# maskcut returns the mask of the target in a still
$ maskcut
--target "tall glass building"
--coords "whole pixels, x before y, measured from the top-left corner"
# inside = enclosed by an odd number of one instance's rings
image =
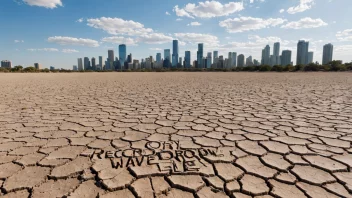
[[[173,40],[173,45],[172,60],[172,66],[175,67],[177,66],[179,58],[179,51],[178,40]]]
[[[218,51],[213,51],[213,60],[214,64],[217,64],[218,60]]]
[[[185,68],[190,68],[191,66],[191,52],[189,51],[185,51],[185,60],[184,58],[185,64]]]
[[[99,66],[100,70],[103,70],[103,57],[101,56],[99,56]]]
[[[275,61],[274,60],[274,65],[280,65],[280,42],[276,42],[275,44],[274,42],[274,46],[273,53]]]
[[[314,52],[308,52],[308,64],[311,63],[313,63],[314,59]]]
[[[156,56],[156,62],[160,63],[161,61],[161,53],[157,53]]]
[[[197,56],[197,60],[198,68],[202,68],[203,54],[203,50],[204,46],[203,43],[199,43],[198,46]]]
[[[297,56],[296,65],[307,65],[308,63],[308,56],[309,42],[305,42],[304,40],[300,40],[297,45]]]
[[[211,68],[212,60],[212,54],[213,53],[209,52],[207,54],[207,61],[206,68]]]
[[[286,66],[291,64],[291,60],[292,52],[289,50],[283,50],[282,52],[281,61],[281,65]]]
[[[90,62],[88,57],[84,57],[84,70],[88,70],[90,66]]]
[[[237,65],[237,53],[236,52],[232,52],[232,66],[236,67]]]
[[[125,62],[127,57],[127,49],[125,44],[121,44],[120,46],[119,44],[119,57],[120,65],[124,65]]]
[[[262,51],[262,65],[270,65],[270,47],[268,44]]]
[[[244,67],[245,65],[245,56],[242,54],[241,53],[238,57],[238,67]]]
[[[330,42],[329,44],[324,45],[323,50],[323,55],[322,64],[324,65],[329,64],[329,61],[330,63],[333,59],[333,46]]]
[[[171,54],[170,49],[165,49],[164,52],[164,63],[165,61],[164,67],[169,68],[171,64]]]

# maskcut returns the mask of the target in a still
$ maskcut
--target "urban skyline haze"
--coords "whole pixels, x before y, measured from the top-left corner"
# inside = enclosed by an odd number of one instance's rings
[[[268,58],[278,61],[277,51],[291,50],[291,60],[296,64],[297,56],[297,40],[304,40],[309,43],[309,52],[313,52],[314,61],[322,62],[323,48],[328,54],[330,49],[323,46],[328,43],[333,43],[333,58],[347,62],[351,61],[352,47],[352,23],[349,19],[348,8],[352,2],[347,0],[293,0],[275,1],[271,0],[217,1],[204,1],[176,0],[166,1],[156,0],[151,3],[141,4],[139,0],[123,1],[107,0],[103,2],[91,0],[82,1],[54,0],[41,1],[31,0],[5,0],[0,9],[0,21],[7,30],[0,33],[0,60],[11,60],[13,65],[33,66],[33,63],[39,63],[44,68],[50,67],[72,69],[72,65],[77,65],[77,58],[89,57],[89,60],[84,60],[84,64],[95,62],[96,66],[106,61],[108,49],[114,50],[115,57],[119,57],[121,52],[119,45],[123,44],[127,45],[127,51],[121,51],[127,59],[127,54],[133,53],[133,59],[140,60],[151,55],[155,58],[157,53],[161,53],[161,57],[169,56],[173,60],[188,60],[186,53],[190,55],[190,64],[201,57],[209,57],[209,52],[217,51],[219,56],[227,57],[231,51],[231,62],[239,62],[234,60],[238,55],[243,54],[245,59],[249,58],[261,61],[263,47],[269,45],[273,56]],[[340,10],[333,15],[323,14],[332,10]],[[125,8],[133,5],[134,12],[130,12]],[[173,40],[178,40],[177,45],[172,46]],[[275,42],[280,42],[280,46],[273,47]],[[164,49],[171,49],[172,51],[164,53]],[[104,60],[100,60],[99,56],[103,56]],[[215,61],[214,54],[211,61]]]

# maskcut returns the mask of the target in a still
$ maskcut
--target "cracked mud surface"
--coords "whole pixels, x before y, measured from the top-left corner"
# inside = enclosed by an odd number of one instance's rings
[[[124,73],[76,74],[0,74],[0,197],[83,197],[170,198],[281,197],[352,197],[352,77],[350,73],[297,73],[293,74],[227,73]]]

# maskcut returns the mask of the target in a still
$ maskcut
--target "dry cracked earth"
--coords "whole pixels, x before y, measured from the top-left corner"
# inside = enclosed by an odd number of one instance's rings
[[[306,197],[330,198],[337,197],[352,197],[352,77],[350,73],[297,73],[293,74],[259,73],[108,73],[104,74],[0,74],[0,197],[69,197],[174,198],[204,198],[291,197],[295,198]]]

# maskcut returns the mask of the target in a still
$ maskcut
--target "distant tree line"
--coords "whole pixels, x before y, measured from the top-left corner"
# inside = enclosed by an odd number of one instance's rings
[[[284,66],[279,65],[271,66],[267,65],[238,67],[229,69],[227,68],[210,68],[206,69],[202,68],[164,68],[146,69],[124,70],[118,70],[118,72],[168,72],[172,71],[197,72],[208,72],[206,71],[215,72],[239,72],[243,71],[248,72],[294,72],[303,71],[301,72],[318,71],[330,72],[339,71],[352,71],[352,62],[343,64],[341,61],[333,61],[326,65],[320,65],[316,63],[311,63],[305,66],[303,65],[298,65],[294,66],[290,65]],[[77,71],[62,69],[57,69],[51,70],[47,69],[39,69],[39,70],[32,66],[24,68],[20,65],[12,68],[0,68],[0,72],[7,73],[7,72],[16,73],[50,73],[48,72],[54,73],[93,72],[117,72],[113,70],[106,70],[92,71],[94,70]]]

